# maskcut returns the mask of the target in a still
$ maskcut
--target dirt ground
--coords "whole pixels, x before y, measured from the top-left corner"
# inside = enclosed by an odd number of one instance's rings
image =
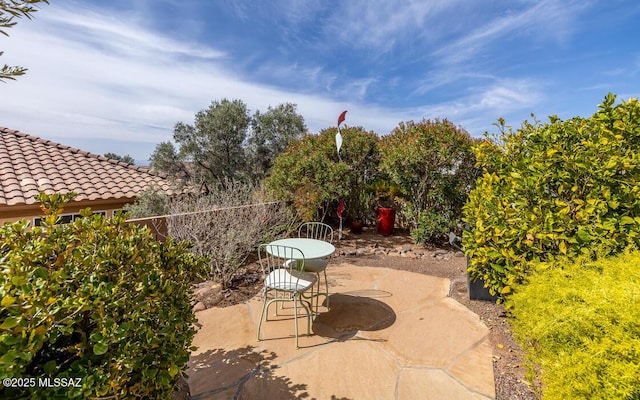
[[[352,264],[373,267],[385,267],[451,279],[450,296],[477,314],[490,330],[490,341],[493,346],[493,354],[496,395],[497,400],[516,399],[534,400],[536,397],[525,377],[527,371],[522,350],[512,336],[504,307],[491,302],[474,300],[469,299],[466,276],[466,259],[460,254],[455,255],[455,249],[444,247],[437,249],[424,249],[425,251],[446,250],[451,251],[443,256],[434,257],[428,256],[417,259],[381,254],[356,254],[356,250],[374,247],[389,249],[411,248],[417,249],[406,232],[395,231],[393,235],[385,237],[375,234],[374,230],[366,230],[359,235],[344,232],[342,240],[335,240],[336,254],[333,258],[336,263],[344,262]],[[251,263],[239,273],[233,290],[227,290],[220,300],[216,301],[218,308],[245,301],[257,294],[261,287],[259,265]]]

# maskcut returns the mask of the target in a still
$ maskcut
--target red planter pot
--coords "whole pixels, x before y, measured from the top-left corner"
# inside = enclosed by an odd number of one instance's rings
[[[357,220],[352,220],[349,225],[350,229],[351,232],[354,233],[358,234],[362,232],[364,224],[361,221]]]
[[[376,227],[377,229],[377,233],[385,236],[392,235],[395,221],[395,209],[389,208],[385,208],[381,207],[377,209],[378,214],[377,219],[377,223]]]

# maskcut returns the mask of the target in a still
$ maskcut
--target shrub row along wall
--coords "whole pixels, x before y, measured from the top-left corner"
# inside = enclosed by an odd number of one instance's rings
[[[193,217],[195,218],[208,216],[210,214],[214,214],[226,211],[237,210],[245,208],[270,206],[274,205],[285,206],[286,202],[280,201],[271,202],[245,205],[240,206],[215,208],[201,211],[187,212],[169,215],[160,215],[151,217],[137,218],[130,218],[125,222],[148,227],[156,240],[163,241],[166,239],[169,234],[168,222],[166,222],[172,218],[177,219],[183,217],[189,218]]]
[[[56,225],[56,216],[72,195],[41,195],[39,199],[47,215],[41,227],[30,227],[26,221],[0,226],[0,378],[68,378],[80,378],[79,386],[50,388],[45,386],[24,384],[0,388],[0,398],[169,398],[188,361],[195,321],[190,302],[192,283],[197,276],[205,274],[205,262],[189,254],[187,244],[179,244],[170,238],[163,242],[156,241],[146,227],[126,223],[122,215],[107,219],[84,209],[83,216],[72,223]]]
[[[235,180],[223,180],[223,184],[212,186],[206,194],[191,193],[170,197],[151,187],[139,195],[135,204],[126,208],[135,219],[129,219],[131,223],[142,224],[150,227],[160,241],[169,236],[177,240],[192,242],[191,253],[207,258],[210,267],[209,276],[216,280],[226,287],[236,278],[248,257],[256,254],[258,245],[290,234],[297,219],[291,205],[283,201],[272,201],[261,186]]]
[[[250,189],[240,183],[240,188],[227,188],[226,191],[204,197],[191,198],[172,203],[171,209],[172,215],[167,218],[169,236],[178,240],[185,240],[193,243],[191,250],[196,255],[206,257],[209,265],[209,275],[226,287],[232,286],[233,280],[244,265],[248,257],[256,254],[259,245],[287,235],[292,231],[296,218],[290,207],[284,202],[261,203],[238,206],[224,207],[213,212],[182,212],[188,210],[209,210],[215,205],[224,205],[237,204],[242,200],[246,201],[248,193],[243,194],[243,190]]]

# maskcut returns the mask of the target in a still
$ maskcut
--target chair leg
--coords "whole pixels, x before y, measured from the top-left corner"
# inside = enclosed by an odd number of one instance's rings
[[[305,312],[307,321],[307,336],[311,336],[311,320],[313,313],[312,309],[314,308],[312,304],[313,300],[313,295],[311,298],[311,303],[304,300],[301,294],[297,294],[294,298],[294,304],[295,314],[294,318],[295,322],[296,344],[296,348],[299,348],[298,339],[299,335],[298,331],[298,327],[297,316],[298,316],[297,307],[298,301],[303,308]],[[309,303],[308,307],[305,303]]]
[[[307,336],[311,336],[311,317],[312,313],[310,309],[304,304],[305,300],[303,300],[301,296],[295,294],[294,299],[294,314],[295,332],[296,348],[299,349],[299,342],[298,313],[298,301],[303,308],[306,314],[307,324]],[[308,304],[312,307],[311,303]]]
[[[323,294],[326,300],[326,306],[328,310],[330,308],[329,299],[328,282],[327,278],[326,269],[323,271],[325,283],[325,292],[321,292],[320,289],[321,284],[320,273],[316,271],[317,277],[317,282],[316,305],[316,314],[319,314],[319,296]]]
[[[298,331],[297,312],[297,299],[294,295],[294,314],[295,334],[295,341],[296,349],[300,348],[299,347],[298,336]]]
[[[326,267],[323,271],[324,273],[325,282],[326,298],[326,306],[328,310],[330,308],[329,299],[328,283],[326,271]]]
[[[261,342],[261,338],[260,335],[262,322],[265,317],[265,310],[266,312],[268,307],[267,298],[267,293],[266,286],[263,290],[263,305],[260,317],[257,335],[257,340]],[[277,309],[277,304],[276,307]]]
[[[316,315],[320,314],[319,313],[319,296],[322,294],[320,290],[320,273],[318,272],[316,272],[317,278],[317,291],[315,299],[316,301]]]
[[[313,317],[317,316],[318,315],[317,298],[318,294],[316,293],[314,293],[314,286],[316,285],[312,285],[311,288],[311,293],[309,305],[310,307],[310,311]],[[313,303],[314,297],[316,300],[316,310],[314,315],[313,308]]]
[[[274,299],[267,301],[267,292],[266,287],[263,293],[263,305],[258,326],[257,335],[257,340],[261,342],[261,327],[264,320],[268,321],[268,309],[271,304],[275,303],[276,311],[278,307],[278,302],[284,303],[284,302],[293,300],[294,304],[293,308],[294,310],[295,336],[296,348],[299,348],[299,339],[298,316],[298,301],[303,308],[306,314],[307,322],[307,335],[311,335],[311,322],[313,295],[310,302],[302,299],[301,294],[295,294],[288,300],[285,298],[279,298],[277,290]],[[305,303],[309,303],[308,307]]]
[[[311,310],[307,308],[307,307],[303,305],[305,308],[307,312],[307,335],[310,336],[311,334],[311,320],[313,312],[312,311],[312,304],[310,304]]]
[[[275,311],[275,315],[276,317],[279,316],[278,311],[278,304],[276,303]],[[284,310],[284,306],[285,302],[283,301],[281,302],[280,303],[280,308]],[[276,298],[278,298],[279,294],[279,292],[276,292]],[[284,300],[284,295],[283,298]]]

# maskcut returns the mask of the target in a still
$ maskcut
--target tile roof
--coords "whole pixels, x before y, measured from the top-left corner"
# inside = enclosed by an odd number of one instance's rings
[[[48,193],[73,191],[78,194],[75,201],[88,200],[133,198],[151,184],[155,184],[167,192],[171,192],[170,182],[165,177],[150,172],[148,168],[131,165],[64,145],[6,128],[0,127],[0,205],[35,204],[34,196],[41,190]]]

